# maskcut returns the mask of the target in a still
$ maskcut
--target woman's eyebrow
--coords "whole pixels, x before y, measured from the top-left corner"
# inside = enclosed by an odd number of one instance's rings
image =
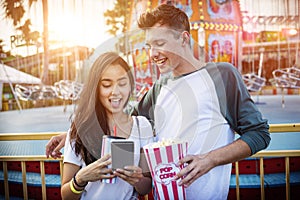
[[[118,81],[122,80],[126,80],[127,78],[125,76],[120,78],[119,77]]]
[[[100,80],[102,81],[113,81],[111,79],[105,78],[103,79]]]
[[[101,79],[101,81],[112,81],[112,80],[108,78],[105,78]],[[124,77],[122,77],[116,80],[118,80],[118,81],[122,80],[126,80],[127,79],[124,75]]]

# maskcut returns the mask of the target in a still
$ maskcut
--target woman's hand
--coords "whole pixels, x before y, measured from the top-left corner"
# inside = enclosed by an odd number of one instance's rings
[[[145,195],[149,193],[151,191],[152,187],[152,181],[150,177],[145,177],[142,172],[142,170],[140,167],[134,166],[127,166],[123,169],[117,169],[114,172],[115,175],[126,181],[130,184],[135,187],[136,191],[141,195]]]
[[[81,168],[77,165],[68,162],[64,163],[63,175],[62,182],[61,192],[63,199],[79,199],[80,195],[81,194],[75,194],[70,188],[70,182],[74,176],[75,173],[76,184],[77,182],[76,189],[82,191],[83,190],[87,183],[90,182],[98,181],[102,179],[111,178],[115,177],[116,176],[112,174],[112,169],[107,168],[107,166],[111,164],[111,162],[110,155],[106,155],[101,158],[90,164],[85,167]],[[83,186],[80,189],[79,186]]]
[[[78,171],[77,176],[76,174],[76,179],[79,184],[83,184],[87,182],[92,182],[97,181],[103,179],[107,179],[115,177],[111,168],[107,168],[107,166],[111,164],[111,156],[108,154],[101,158]]]
[[[142,169],[140,167],[134,166],[127,166],[123,168],[125,169],[116,169],[113,174],[119,177],[133,186],[134,186],[144,177],[142,173]]]

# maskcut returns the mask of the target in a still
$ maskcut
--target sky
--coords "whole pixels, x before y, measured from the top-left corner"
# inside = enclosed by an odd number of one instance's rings
[[[109,0],[66,0],[62,1],[48,1],[48,13],[49,41],[50,45],[83,45],[91,48],[95,48],[101,44],[104,41],[112,37],[112,36],[108,34],[106,30],[108,29],[105,24],[105,18],[102,16],[105,10],[113,8],[113,1]],[[30,18],[32,23],[31,27],[32,31],[38,31],[42,34],[43,27],[42,0],[33,4],[29,10],[29,5],[25,4],[26,13],[24,19]],[[17,34],[17,33],[12,24],[12,20],[5,19],[4,11],[1,6],[0,11],[0,39],[4,40],[4,50],[11,50],[10,36]],[[36,47],[32,47],[29,51],[36,51]],[[19,49],[17,53],[22,54],[24,50]]]

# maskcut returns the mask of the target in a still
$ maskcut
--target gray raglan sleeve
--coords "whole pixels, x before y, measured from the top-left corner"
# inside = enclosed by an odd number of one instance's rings
[[[154,93],[155,88],[154,90],[155,83],[154,85],[150,90],[146,92],[140,101],[134,106],[132,112],[131,110],[131,115],[138,116],[143,116],[147,118],[153,126],[154,124],[154,103],[155,105],[154,99],[155,91]]]
[[[167,80],[171,77],[167,76],[166,77],[162,77],[153,84],[153,85],[150,89],[134,107],[132,111],[131,110],[131,115],[133,115],[138,116],[138,115],[146,117],[150,122],[153,128],[154,126],[154,110],[156,102],[157,97],[161,89],[162,85],[166,84]]]
[[[248,144],[251,149],[252,155],[259,151],[267,148],[271,140],[269,132],[269,126],[267,120],[262,118],[262,115],[251,98],[251,97],[245,85],[241,75],[235,67],[228,63],[219,63],[216,65],[216,69],[210,70],[213,72],[217,91],[220,103],[220,107],[223,114],[233,130],[240,135],[239,139],[243,140]],[[220,85],[225,86],[221,89]],[[219,76],[222,78],[215,78]]]

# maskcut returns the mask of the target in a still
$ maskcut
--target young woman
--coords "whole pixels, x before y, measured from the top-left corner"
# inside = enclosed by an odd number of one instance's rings
[[[119,56],[115,53],[110,52],[100,55],[91,68],[90,73],[82,93],[70,128],[68,132],[65,144],[64,157],[64,164],[61,193],[63,199],[129,199],[138,192],[141,195],[147,194],[151,188],[151,178],[143,175],[143,169],[139,167],[140,155],[140,149],[146,144],[153,141],[153,134],[151,125],[146,118],[141,116],[133,117],[123,112],[124,109],[127,104],[134,87],[134,81],[133,76],[127,63]],[[125,169],[118,169],[114,172],[107,166],[111,164],[110,154],[101,157],[102,135],[113,135],[134,141],[134,166],[126,166]],[[105,183],[100,180],[107,179],[117,177],[116,183]]]

